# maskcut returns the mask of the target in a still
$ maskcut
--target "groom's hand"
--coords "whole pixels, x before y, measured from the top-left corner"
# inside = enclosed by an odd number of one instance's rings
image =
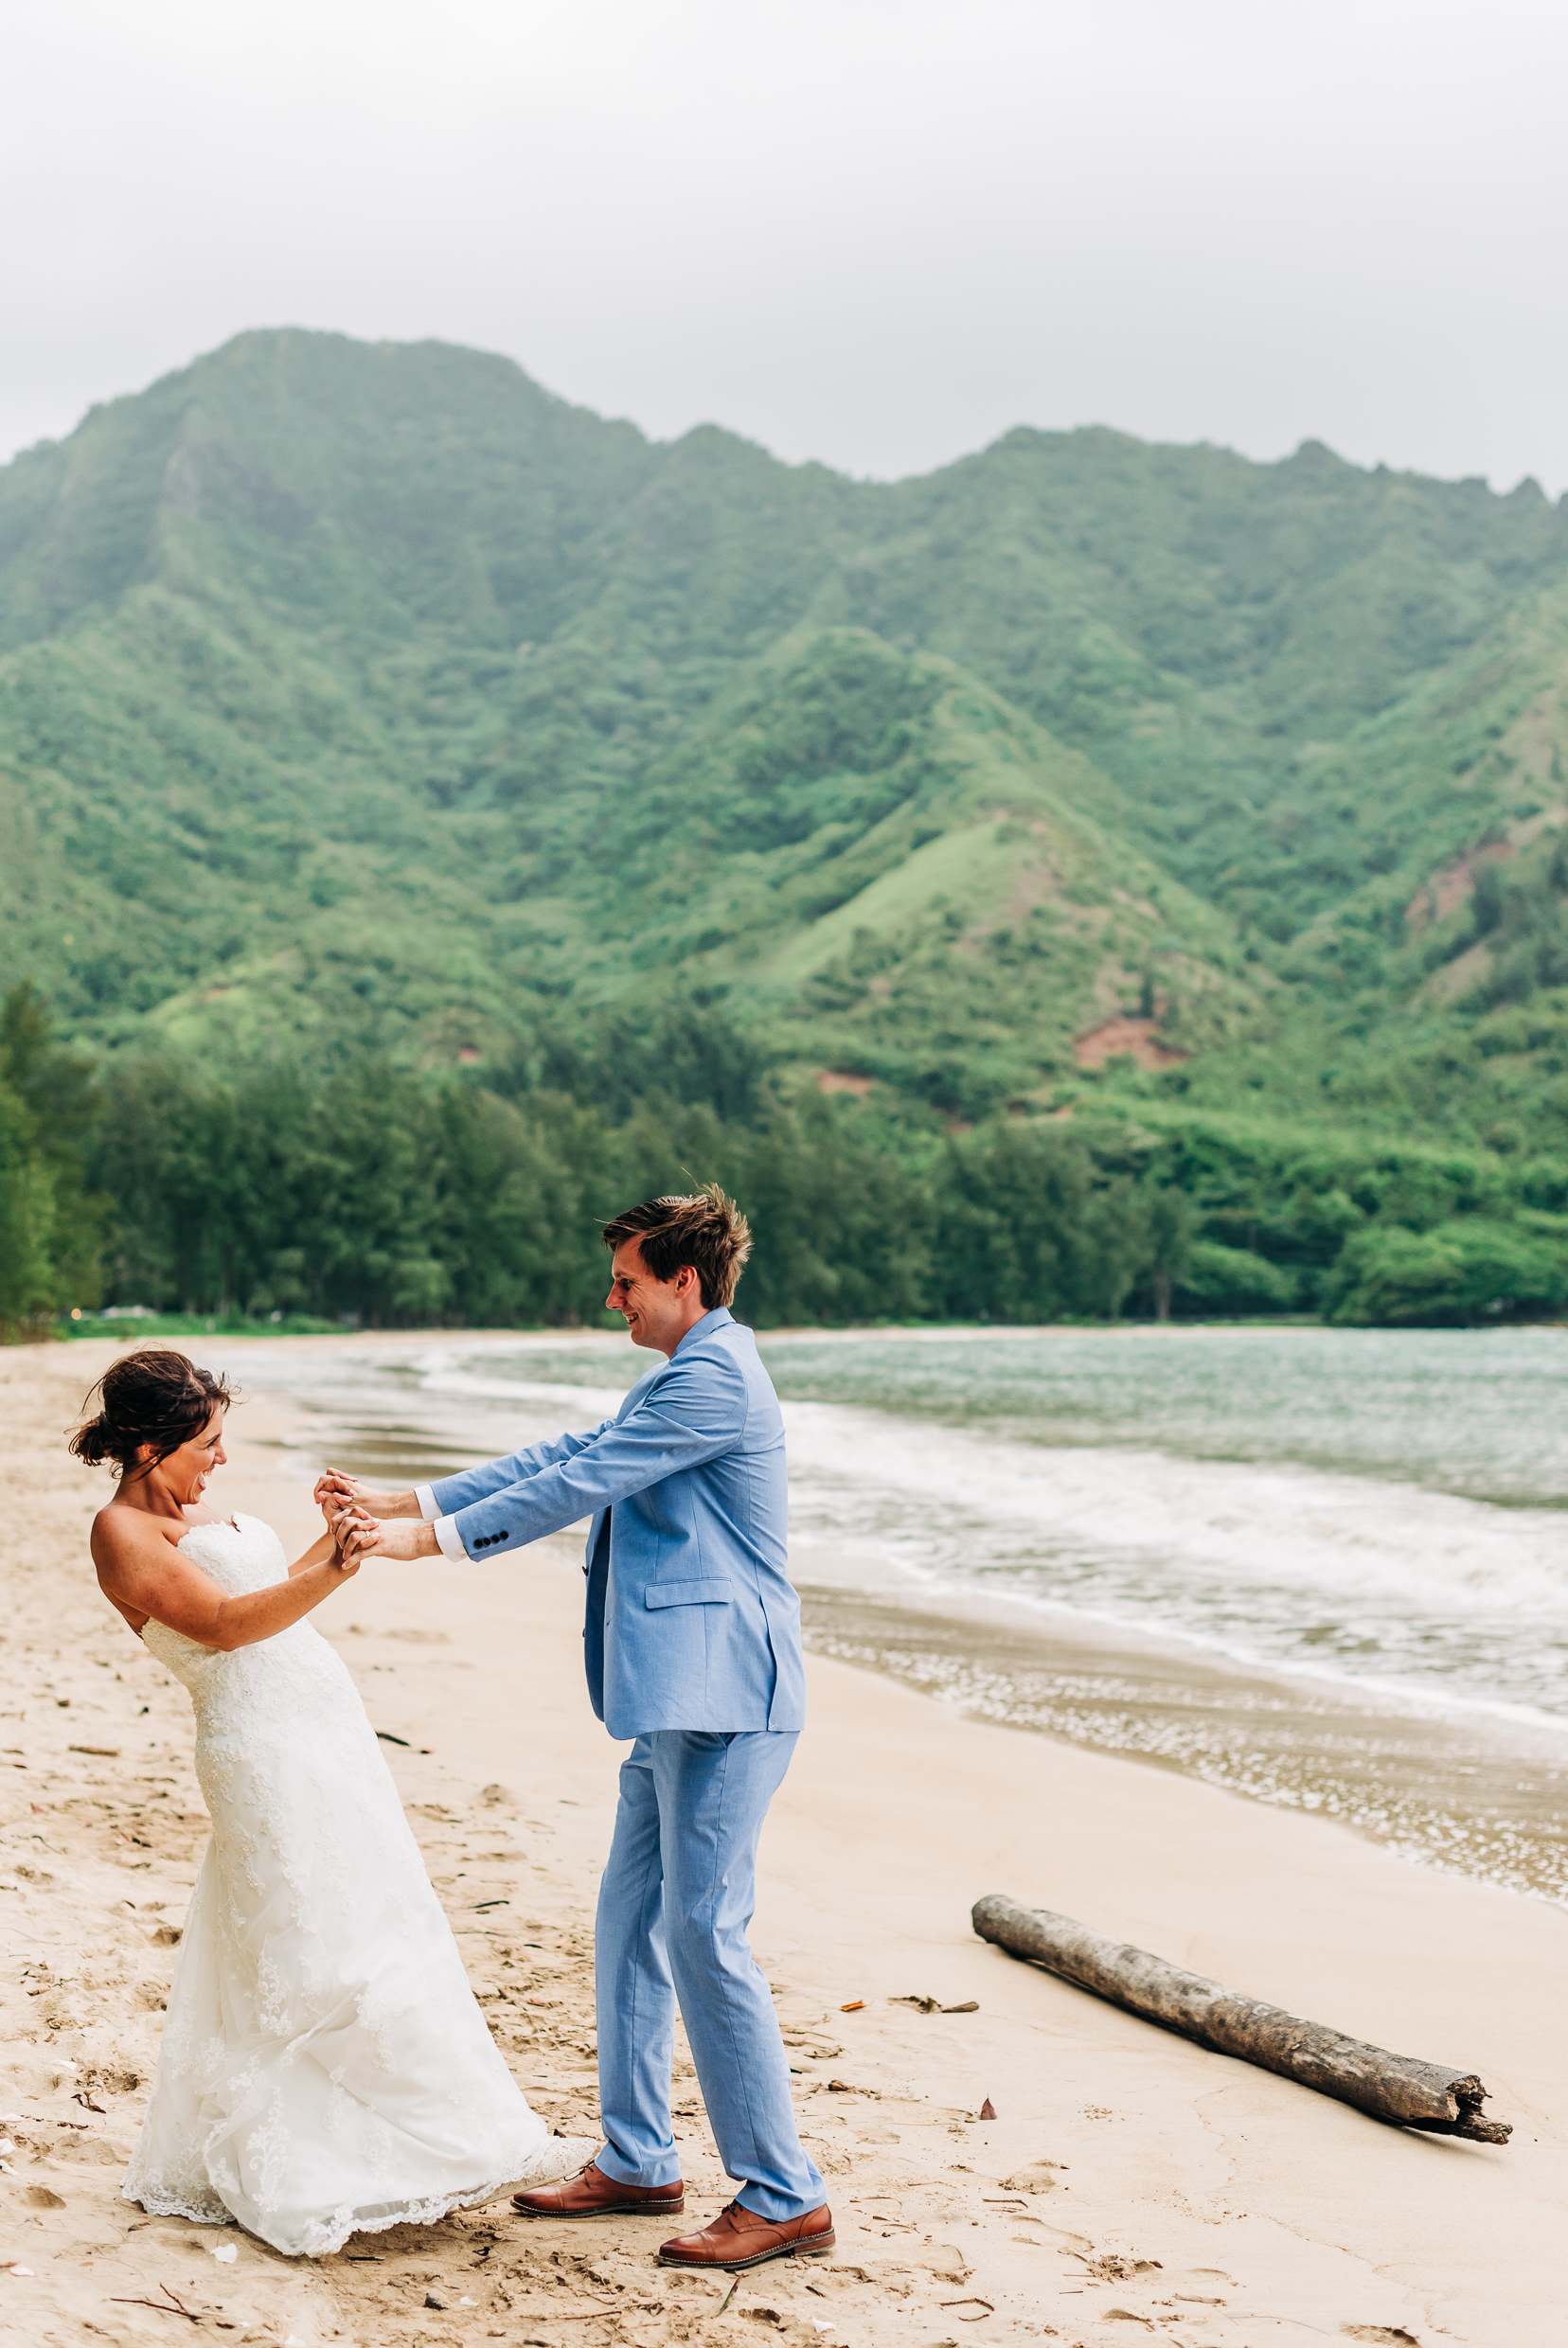
[[[381,1521],[365,1513],[346,1512],[338,1521],[340,1541],[345,1553],[358,1562],[373,1556],[394,1561],[409,1561],[439,1554],[433,1526],[421,1519],[412,1522]]]
[[[369,1488],[359,1479],[339,1470],[328,1469],[318,1478],[313,1491],[316,1503],[330,1517],[349,1505],[379,1519],[419,1518],[420,1514],[417,1493],[412,1490],[400,1492]]]

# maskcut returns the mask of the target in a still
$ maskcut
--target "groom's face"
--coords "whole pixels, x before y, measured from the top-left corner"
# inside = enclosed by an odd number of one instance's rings
[[[612,1258],[612,1284],[605,1303],[608,1309],[623,1314],[633,1342],[642,1347],[671,1353],[689,1324],[688,1300],[697,1279],[689,1267],[683,1268],[670,1282],[656,1281],[644,1263],[637,1241],[622,1241]]]

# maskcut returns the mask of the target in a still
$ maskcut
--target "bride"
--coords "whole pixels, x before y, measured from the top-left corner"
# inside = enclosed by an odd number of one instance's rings
[[[330,1532],[290,1568],[276,1533],[254,1517],[221,1518],[202,1503],[209,1475],[221,1465],[228,1385],[172,1349],[148,1347],[119,1359],[94,1391],[101,1406],[71,1438],[80,1459],[119,1464],[117,1491],[94,1521],[91,1548],[102,1590],[151,1654],[190,1690],[196,1716],[195,1767],[213,1823],[187,1919],[147,2117],[122,2191],[150,2213],[241,2225],[286,2254],[332,2253],[354,2232],[438,2218],[519,2180],[544,2183],[580,2169],[597,2142],[552,2138],[523,2097],[490,2038],[359,1697],[342,1660],[304,1618],[357,1570]]]

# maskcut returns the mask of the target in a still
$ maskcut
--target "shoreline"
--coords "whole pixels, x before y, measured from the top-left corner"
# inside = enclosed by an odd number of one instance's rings
[[[318,2261],[287,2262],[234,2232],[139,2218],[116,2198],[120,2167],[144,2099],[177,1915],[205,1828],[189,1772],[189,1708],[108,1612],[85,1571],[83,1532],[103,1485],[65,1458],[60,1432],[98,1363],[52,1347],[0,1358],[7,1488],[20,1516],[7,1637],[23,1770],[3,1784],[5,2106],[29,2115],[0,2183],[9,2259],[35,2272],[0,2281],[0,2338],[167,2339],[167,2316],[118,2302],[171,2289],[239,2339],[387,2347],[482,2338],[639,2348],[777,2330],[801,2344],[909,2341],[1046,2338],[1088,2348],[1107,2321],[1140,2322],[1184,2348],[1248,2348],[1343,2335],[1543,2348],[1560,2330],[1557,2248],[1568,2128],[1556,2114],[1568,2050],[1559,1989],[1568,1919],[1540,1901],[1410,1866],[1333,1823],[1243,1799],[1185,1775],[971,1717],[846,1662],[810,1658],[811,1722],[764,1838],[757,1939],[798,2070],[803,2128],[830,2183],[841,2247],[821,2269],[775,2266],[742,2278],[725,2317],[715,2284],[661,2274],[635,2222],[523,2228],[500,2205]],[[485,2008],[520,2081],[556,2126],[591,2119],[593,2086],[589,1927],[614,1800],[616,1750],[592,1717],[580,1682],[580,1569],[573,1541],[455,1576],[406,1566],[362,1573],[317,1618],[354,1670],[387,1752]],[[1506,2150],[1414,2136],[1149,2028],[977,1942],[968,1908],[993,1890],[1060,1911],[1375,2043],[1478,2069],[1516,2136]],[[312,1521],[298,1429],[273,1397],[238,1412],[221,1498],[303,1545]],[[677,2128],[700,2219],[726,2197],[690,2079],[677,2072]],[[902,2000],[932,1995],[977,2013],[926,2016]]]
[[[1010,1586],[1008,1574],[918,1573],[845,1531],[832,1489],[806,1496],[795,1485],[791,1555],[814,1651],[893,1677],[972,1716],[1187,1774],[1256,1801],[1333,1818],[1413,1861],[1568,1905],[1568,1722],[1434,1684],[1424,1689],[1391,1684],[1379,1676],[1256,1655],[1167,1625],[1145,1624]],[[472,1375],[451,1391],[405,1402],[385,1379],[342,1406],[318,1389],[294,1404],[305,1452],[330,1448],[340,1464],[398,1482],[447,1473],[477,1455],[460,1415],[465,1383],[499,1449],[511,1407],[486,1387],[483,1363],[492,1350],[515,1364],[520,1342],[505,1338],[458,1350]],[[587,1417],[611,1405],[608,1392],[548,1382],[564,1353],[605,1366],[605,1388],[625,1386],[630,1360],[624,1339],[594,1332],[566,1344],[547,1332],[522,1347],[543,1360],[543,1407],[552,1432],[574,1405]],[[442,1340],[383,1334],[371,1352],[411,1363],[445,1347]],[[1186,1490],[1173,1501],[1202,1508],[1214,1461],[1172,1461]],[[1040,1446],[1068,1474],[1081,1464],[1077,1446]],[[338,1339],[337,1347],[364,1358],[357,1337]],[[274,1374],[289,1361],[268,1349]]]

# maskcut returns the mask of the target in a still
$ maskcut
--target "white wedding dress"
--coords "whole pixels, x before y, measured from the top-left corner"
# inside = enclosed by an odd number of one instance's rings
[[[213,1651],[150,1619],[142,1634],[148,1650],[190,1690],[196,1713],[196,1770],[213,1822],[178,1955],[150,2108],[122,2190],[149,2213],[241,2224],[286,2254],[335,2252],[352,2232],[434,2219],[516,2182],[540,2183],[571,2174],[594,2155],[597,2142],[552,2138],[517,2088],[489,2033],[358,1693],[340,1657],[308,1621],[231,1653]],[[195,1526],[178,1546],[231,1595],[280,1581],[288,1565],[276,1533],[256,1519]]]

